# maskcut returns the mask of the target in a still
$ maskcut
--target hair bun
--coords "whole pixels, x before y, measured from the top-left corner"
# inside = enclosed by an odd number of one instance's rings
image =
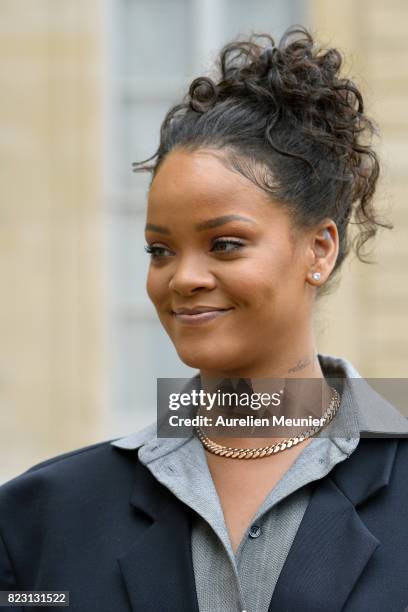
[[[330,133],[330,143],[334,143],[333,136],[338,136],[339,140],[350,137],[351,131],[359,129],[358,119],[363,111],[362,99],[357,89],[351,81],[339,76],[342,63],[342,56],[335,48],[323,51],[316,47],[311,34],[301,26],[297,26],[284,33],[277,47],[272,37],[265,34],[254,34],[249,41],[235,42],[226,45],[221,52],[220,63],[221,71],[219,87],[224,97],[249,96],[269,103],[269,113],[274,114],[279,113],[280,117],[303,128],[306,132],[313,129],[314,137],[325,140],[324,135]],[[261,44],[262,38],[267,40],[267,46]],[[349,135],[345,134],[345,129],[349,129]]]
[[[195,79],[191,84],[189,90],[189,102],[190,106],[194,111],[202,113],[206,112],[209,108],[213,107],[217,100],[218,96],[218,86],[208,77],[203,76]]]

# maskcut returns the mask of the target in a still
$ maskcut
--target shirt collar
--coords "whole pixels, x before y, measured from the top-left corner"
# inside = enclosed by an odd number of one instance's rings
[[[374,389],[359,373],[350,362],[343,358],[320,354],[318,356],[325,377],[344,378],[342,404],[346,403],[352,406],[357,422],[359,433],[385,436],[408,435],[408,420],[391,403],[378,393]]]
[[[345,436],[344,431],[348,432],[348,437],[358,437],[362,434],[377,436],[389,436],[408,435],[408,420],[391,404],[374,390],[357,371],[349,361],[343,358],[320,354],[318,356],[324,375],[336,379],[342,379],[342,400],[337,416],[330,426],[330,432],[322,435],[329,435],[339,440]],[[185,444],[191,438],[157,438],[157,425],[156,420],[143,429],[119,439],[112,441],[111,445],[122,449],[133,450],[148,445],[152,455],[156,458],[158,452],[162,456]],[[196,385],[199,378],[199,373],[190,379],[188,385]]]

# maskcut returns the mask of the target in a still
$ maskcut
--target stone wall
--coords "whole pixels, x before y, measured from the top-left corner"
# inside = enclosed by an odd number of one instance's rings
[[[376,199],[378,205],[394,223],[394,230],[382,230],[374,245],[375,265],[365,265],[351,260],[345,264],[339,289],[329,298],[322,300],[318,315],[319,345],[320,351],[349,357],[364,376],[381,378],[406,376],[408,361],[408,327],[407,322],[408,300],[408,116],[406,109],[408,90],[408,37],[406,31],[408,16],[408,5],[405,1],[362,0],[356,1],[312,0],[310,20],[319,39],[343,50],[347,58],[346,69],[362,87],[367,111],[378,123],[381,135],[378,148],[382,161],[382,175]]]
[[[1,0],[0,41],[0,61],[1,119],[0,142],[2,197],[0,212],[1,343],[0,362],[0,412],[1,450],[0,481],[44,458],[79,446],[98,437],[99,415],[103,412],[104,390],[103,294],[101,188],[102,121],[101,112],[101,5],[98,1],[64,0]]]

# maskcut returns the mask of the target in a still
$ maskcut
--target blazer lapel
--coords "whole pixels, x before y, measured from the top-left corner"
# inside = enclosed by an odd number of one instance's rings
[[[147,610],[159,610],[163,612],[199,612],[196,593],[191,551],[191,525],[189,509],[183,504],[152,476],[146,467],[137,460],[136,465],[136,482],[130,501],[135,514],[136,534],[129,549],[117,559],[127,591],[133,612],[143,612]]]
[[[356,507],[370,498],[388,484],[395,457],[397,440],[360,440],[358,447],[351,457],[337,466],[330,475],[317,484],[277,583],[268,612],[279,612],[300,609],[304,612],[340,612],[353,588],[380,542],[367,528],[358,513]]]

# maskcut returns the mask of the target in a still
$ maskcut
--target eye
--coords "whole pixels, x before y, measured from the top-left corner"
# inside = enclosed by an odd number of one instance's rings
[[[166,247],[157,245],[144,245],[144,250],[150,255],[152,259],[156,259],[162,257],[167,257],[166,253],[172,253]]]
[[[245,246],[244,242],[236,239],[217,239],[213,243],[211,251],[220,253],[227,254],[231,253]],[[151,255],[151,259],[166,258],[174,254],[167,248],[161,245],[153,245],[145,245],[144,248],[147,253]]]
[[[225,253],[230,253],[235,251],[245,246],[244,242],[236,239],[217,239],[214,243],[212,249],[214,251]]]

